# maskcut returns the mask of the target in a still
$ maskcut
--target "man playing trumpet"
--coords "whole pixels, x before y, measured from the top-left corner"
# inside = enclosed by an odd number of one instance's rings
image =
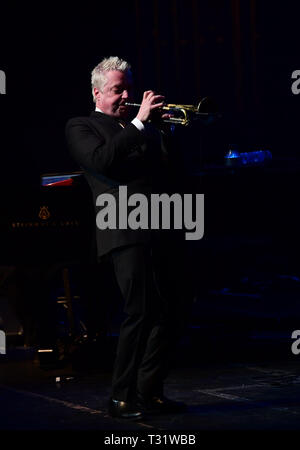
[[[163,247],[161,239],[150,230],[134,229],[96,229],[98,261],[106,260],[110,264],[123,297],[125,318],[121,326],[112,379],[112,392],[109,404],[109,413],[114,417],[133,419],[140,419],[145,411],[164,412],[177,412],[183,410],[184,404],[165,398],[163,385],[169,366],[170,352],[174,345],[178,328],[178,316],[182,314],[182,282],[184,261],[177,246],[176,259],[168,247]],[[161,133],[152,123],[165,116],[160,110],[164,103],[164,97],[151,90],[144,92],[142,101],[135,117],[130,122],[129,118],[132,108],[125,104],[133,101],[133,79],[130,65],[125,61],[117,57],[110,57],[101,61],[92,72],[91,83],[95,109],[89,117],[80,117],[69,120],[66,127],[66,135],[71,155],[83,170],[92,191],[95,205],[97,197],[104,192],[108,192],[115,196],[118,203],[118,186],[127,185],[128,194],[141,193],[148,195],[165,180],[166,160],[166,150]]]

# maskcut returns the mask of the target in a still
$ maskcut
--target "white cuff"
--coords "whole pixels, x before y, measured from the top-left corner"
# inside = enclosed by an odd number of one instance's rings
[[[143,131],[145,129],[144,125],[138,118],[134,118],[131,122],[134,126],[137,126],[135,127],[139,129],[137,130]]]

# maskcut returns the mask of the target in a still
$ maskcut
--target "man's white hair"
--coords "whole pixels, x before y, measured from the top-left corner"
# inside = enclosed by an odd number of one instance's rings
[[[106,72],[116,70],[123,72],[129,71],[131,69],[131,65],[127,62],[123,60],[116,56],[112,56],[102,60],[93,70],[91,74],[91,78],[92,92],[94,102],[96,102],[94,91],[95,87],[101,91],[102,91],[107,81]]]

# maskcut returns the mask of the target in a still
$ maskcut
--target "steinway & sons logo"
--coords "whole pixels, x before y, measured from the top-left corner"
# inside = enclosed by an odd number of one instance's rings
[[[15,229],[46,228],[57,228],[57,229],[69,227],[79,227],[80,225],[79,220],[73,218],[71,219],[64,218],[58,219],[54,218],[52,213],[52,220],[48,220],[51,216],[48,206],[42,205],[44,206],[40,206],[39,214],[37,214],[39,220],[27,220],[13,221],[10,226]]]
[[[41,206],[40,208],[39,217],[40,219],[45,220],[49,219],[50,215],[50,214],[49,210],[47,206]]]

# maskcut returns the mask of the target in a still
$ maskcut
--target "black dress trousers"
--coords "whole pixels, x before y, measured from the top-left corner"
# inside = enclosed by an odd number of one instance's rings
[[[163,382],[168,372],[171,351],[176,347],[175,343],[180,335],[181,327],[179,322],[180,310],[180,298],[182,294],[177,287],[170,289],[171,278],[175,277],[178,285],[179,277],[182,281],[182,272],[176,277],[176,273],[179,266],[178,262],[170,266],[166,260],[173,256],[168,252],[162,253],[161,249],[145,244],[124,247],[112,252],[111,257],[116,279],[124,299],[124,308],[125,318],[121,326],[112,382],[112,397],[120,401],[132,401],[137,393],[146,398],[163,395]],[[160,282],[161,278],[168,284],[165,290]],[[167,267],[169,274],[163,273]]]

